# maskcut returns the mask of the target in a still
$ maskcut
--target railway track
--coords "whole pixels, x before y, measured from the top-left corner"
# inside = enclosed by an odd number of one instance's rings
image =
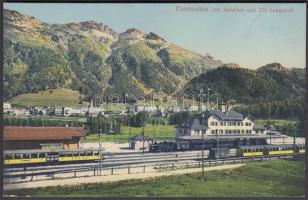
[[[101,161],[101,165],[103,168],[110,167],[114,167],[135,165],[156,164],[154,163],[160,164],[172,162],[186,161],[198,159],[200,152],[196,151],[197,152],[180,152],[156,153],[136,154],[130,155],[118,154],[114,154],[106,155],[104,160]],[[26,171],[23,167],[15,168],[4,168],[4,176],[9,175],[16,175],[37,173],[40,172],[40,173],[59,172],[65,170],[72,170],[93,169],[98,168],[99,163],[97,162],[95,163],[87,163],[67,164],[55,165],[26,167]]]

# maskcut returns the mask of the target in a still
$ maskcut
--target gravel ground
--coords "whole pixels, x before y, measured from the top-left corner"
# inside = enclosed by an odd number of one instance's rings
[[[124,143],[106,142],[102,142],[101,145],[105,152],[143,152],[140,150],[135,150],[129,149],[129,143]],[[84,143],[80,143],[81,148],[99,148],[99,142],[86,142]]]
[[[52,186],[58,186],[75,185],[89,183],[99,183],[112,182],[124,180],[135,179],[141,179],[157,177],[162,176],[167,176],[185,174],[193,173],[202,171],[202,168],[179,169],[172,171],[164,171],[160,172],[153,168],[147,168],[145,173],[143,173],[140,168],[140,172],[136,171],[130,174],[127,173],[127,169],[116,170],[114,175],[107,174],[102,176],[81,177],[79,178],[69,178],[57,180],[47,180],[41,181],[37,180],[32,182],[24,183],[4,184],[3,190],[7,190],[27,188],[34,188]],[[205,167],[205,171],[222,170],[227,169],[231,169],[240,167],[244,164],[233,164],[229,165],[226,165],[209,167]]]

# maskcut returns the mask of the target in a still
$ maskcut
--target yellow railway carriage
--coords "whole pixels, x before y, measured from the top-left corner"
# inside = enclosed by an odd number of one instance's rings
[[[285,155],[297,153],[305,153],[305,145],[298,145],[286,144],[282,144],[280,145],[263,145],[243,146],[239,146],[238,151],[238,156],[249,157],[257,156],[270,155]]]
[[[254,146],[240,146],[238,150],[238,154],[239,156],[250,157],[261,156],[265,155],[263,153],[264,146],[262,145],[256,145]]]
[[[20,150],[4,151],[4,166],[23,165],[39,164],[50,163],[48,164],[55,163],[60,163],[79,162],[96,161],[100,159],[99,150],[97,149],[71,149],[54,151],[48,150],[43,150],[37,149],[39,150]]]
[[[305,145],[298,145],[298,152],[302,154],[305,154]]]
[[[295,151],[294,152],[294,147],[293,145],[291,146],[287,145],[285,146],[269,147],[268,150],[268,154],[271,155],[289,154],[293,154]]]

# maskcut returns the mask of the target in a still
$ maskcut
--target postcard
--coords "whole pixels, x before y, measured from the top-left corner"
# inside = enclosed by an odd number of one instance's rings
[[[4,197],[207,197],[305,197],[305,119],[304,114],[306,55],[306,3],[101,3],[3,3],[3,125],[3,181]]]

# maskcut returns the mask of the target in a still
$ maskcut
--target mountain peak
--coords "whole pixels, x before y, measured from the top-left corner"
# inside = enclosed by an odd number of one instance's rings
[[[123,33],[120,34],[121,37],[128,39],[134,39],[132,40],[136,39],[141,38],[144,36],[144,33],[138,29],[134,28],[130,28],[128,29]]]
[[[289,69],[283,66],[279,63],[274,63],[276,62],[272,63],[266,65],[259,68],[258,70],[269,70],[281,72],[286,72],[290,71]]]
[[[22,30],[25,28],[33,28],[34,26],[42,24],[43,23],[39,20],[31,16],[25,15],[19,12],[14,10],[4,9],[4,22],[8,24],[12,25],[16,27],[20,27],[20,30]]]
[[[166,40],[161,37],[157,34],[152,32],[149,33],[145,35],[145,39],[155,40],[159,41],[160,40],[164,42],[166,42]]]

